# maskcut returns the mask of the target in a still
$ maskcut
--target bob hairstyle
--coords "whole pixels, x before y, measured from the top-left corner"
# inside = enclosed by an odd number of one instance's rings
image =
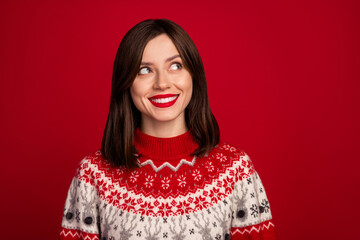
[[[136,76],[137,76],[141,62],[144,49],[148,42],[154,38],[162,34],[166,34],[173,42],[179,52],[180,56],[184,63],[184,67],[190,72],[193,82],[193,91],[191,100],[185,110],[185,118],[186,124],[196,142],[200,145],[192,154],[199,157],[203,156],[218,144],[220,135],[218,124],[214,116],[211,111],[208,98],[206,79],[205,73],[202,61],[198,51],[194,43],[184,29],[172,21],[165,19],[150,19],[139,23],[129,30],[122,40],[118,49],[114,62],[111,95],[109,113],[103,135],[101,149],[103,156],[114,166],[121,166],[131,169],[138,167],[136,156],[137,150],[133,143],[135,130],[140,126],[141,120],[141,114],[132,101],[130,93],[130,89]]]

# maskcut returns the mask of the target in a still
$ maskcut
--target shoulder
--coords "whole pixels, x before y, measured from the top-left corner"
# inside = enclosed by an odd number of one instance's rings
[[[215,158],[223,158],[223,161],[229,163],[231,168],[235,171],[235,175],[238,181],[239,180],[240,180],[248,177],[254,173],[256,173],[253,162],[252,161],[248,154],[243,150],[235,146],[225,142],[220,141],[218,145],[213,149],[212,154],[213,154]]]
[[[111,165],[105,159],[102,154],[100,150],[98,150],[84,157],[80,162],[76,172],[76,176],[79,180],[90,183],[91,185],[95,185],[95,180],[101,177],[101,173],[103,169],[107,169],[111,168]]]
[[[213,149],[216,153],[219,153],[231,157],[235,159],[245,159],[251,161],[249,156],[247,155],[245,151],[235,146],[225,142],[220,141]]]
[[[78,171],[81,170],[90,168],[94,168],[98,166],[101,161],[104,160],[103,157],[103,156],[100,150],[98,150],[84,157],[80,162],[78,167]]]

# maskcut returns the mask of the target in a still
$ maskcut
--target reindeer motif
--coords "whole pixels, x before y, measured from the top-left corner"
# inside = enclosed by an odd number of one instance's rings
[[[109,239],[109,233],[112,226],[115,222],[116,220],[116,216],[118,212],[118,209],[115,210],[113,214],[112,215],[113,208],[109,207],[110,209],[107,214],[105,212],[104,217],[102,220],[103,222],[102,227],[103,225],[102,235],[101,239]]]
[[[96,207],[95,202],[96,201],[95,194],[94,195],[95,188],[92,187],[90,193],[88,191],[88,186],[86,185],[84,185],[84,189],[80,191],[81,196],[83,201],[82,200],[82,204],[84,208],[82,216],[82,218],[84,222],[87,226],[91,226],[95,224],[95,217],[94,208]],[[89,200],[88,198],[89,196]]]
[[[74,219],[75,211],[75,207],[77,195],[77,186],[78,182],[76,178],[73,178],[69,191],[69,200],[68,198],[69,204],[67,209],[65,209],[66,213],[66,215],[64,211],[65,218],[70,224]]]
[[[131,220],[132,221],[129,221],[130,219],[130,213],[126,213],[124,218],[121,220],[120,225],[120,239],[129,240],[132,235],[133,235],[132,233],[136,226],[136,222],[135,224],[134,222],[136,218],[136,215],[133,216]],[[130,222],[130,225],[131,226],[126,227],[127,222],[128,223]]]
[[[183,218],[181,216],[179,219],[180,232],[177,232],[175,229],[176,225],[175,221],[175,217],[173,217],[171,218],[172,226],[170,226],[170,232],[173,234],[172,239],[175,240],[181,240],[185,239],[186,235],[184,233],[186,229],[186,224],[184,223],[183,225],[182,222]]]
[[[159,240],[159,235],[158,237],[159,233],[160,235],[161,227],[157,225],[159,225],[159,220],[161,219],[157,218],[155,220],[155,224],[154,229],[156,230],[152,233],[151,234],[152,222],[152,218],[149,218],[149,225],[147,229],[146,225],[144,230],[147,236],[144,238],[147,240]]]
[[[204,221],[205,225],[203,225],[199,224],[200,220],[196,213],[195,215],[194,213],[194,217],[195,217],[197,221],[194,221],[194,225],[199,229],[199,233],[202,235],[202,239],[205,240],[211,240],[212,238],[210,234],[211,230],[210,225],[210,219],[208,218],[205,219],[204,212],[201,212],[202,220]]]
[[[240,188],[242,193],[241,196],[240,196],[238,188],[235,188],[234,195],[234,202],[236,206],[236,210],[235,214],[236,218],[243,222],[247,219],[248,215],[248,211],[245,204],[246,202],[246,197],[248,190],[248,188],[246,188],[244,186],[244,182],[241,182]],[[245,189],[244,191],[244,187]]]
[[[220,204],[218,208],[216,208],[214,207],[213,209],[216,215],[214,216],[216,220],[217,220],[220,225],[223,234],[229,233],[229,229],[228,218],[225,208],[222,212],[222,208]]]

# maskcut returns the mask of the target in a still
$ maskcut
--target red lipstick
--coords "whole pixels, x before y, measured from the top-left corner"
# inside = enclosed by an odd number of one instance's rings
[[[149,100],[153,105],[157,107],[164,108],[172,106],[177,100],[179,95],[175,94],[163,94],[161,95],[156,95],[149,98]]]

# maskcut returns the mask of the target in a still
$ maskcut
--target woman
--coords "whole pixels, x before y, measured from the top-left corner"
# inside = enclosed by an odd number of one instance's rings
[[[101,149],[83,159],[71,184],[65,206],[62,224],[61,239],[225,239],[275,239],[274,226],[271,220],[270,208],[263,186],[248,156],[243,152],[229,145],[219,141],[219,128],[209,106],[205,74],[201,59],[195,45],[185,31],[172,21],[164,20],[146,20],[133,27],[125,36],[120,44],[114,63],[110,109],[103,137]]]

